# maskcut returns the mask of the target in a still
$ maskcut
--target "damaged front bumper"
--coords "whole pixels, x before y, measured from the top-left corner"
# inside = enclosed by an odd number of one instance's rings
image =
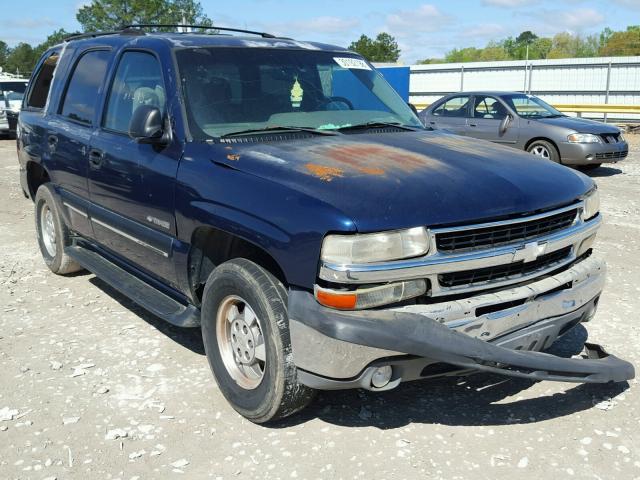
[[[366,388],[373,390],[387,390],[404,381],[428,377],[454,370],[456,374],[473,371],[483,371],[531,379],[594,383],[619,382],[634,378],[634,369],[631,364],[607,353],[598,345],[586,344],[586,358],[564,358],[537,351],[548,348],[554,340],[580,322],[587,321],[593,316],[604,281],[605,271],[604,264],[590,256],[562,272],[525,285],[465,299],[426,305],[413,305],[397,308],[360,311],[339,311],[320,306],[309,292],[291,291],[289,298],[289,311],[292,347],[300,381],[312,387],[321,389]],[[379,388],[373,386],[370,379],[379,366],[392,366],[393,373],[388,384]]]

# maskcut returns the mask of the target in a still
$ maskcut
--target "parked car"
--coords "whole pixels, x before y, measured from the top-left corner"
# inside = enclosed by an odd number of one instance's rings
[[[445,129],[457,134],[490,141],[521,149],[559,163],[591,169],[599,167],[603,163],[619,162],[628,156],[628,145],[619,129],[615,126],[596,121],[567,116],[537,97],[517,92],[467,92],[448,95],[434,103],[420,113],[420,118],[426,126],[438,129]]]
[[[19,109],[27,86],[27,80],[14,77],[4,76],[0,71],[0,135],[15,135]]]
[[[409,107],[365,58],[339,47],[245,32],[247,36],[186,33],[150,33],[136,27],[117,33],[80,35],[48,50],[37,65],[19,119],[18,148],[22,189],[34,201],[37,238],[44,261],[54,273],[65,274],[86,268],[157,316],[182,327],[201,327],[205,351],[221,392],[236,410],[255,423],[289,416],[309,403],[317,389],[365,388],[374,391],[390,390],[405,381],[476,370],[540,380],[587,382],[623,381],[634,377],[633,366],[588,343],[588,358],[562,358],[541,352],[577,324],[593,318],[605,279],[605,264],[590,253],[601,220],[597,188],[590,178],[556,164],[499,146],[426,130]]]

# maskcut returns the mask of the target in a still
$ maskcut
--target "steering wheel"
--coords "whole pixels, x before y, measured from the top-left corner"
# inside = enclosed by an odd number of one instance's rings
[[[318,102],[317,107],[319,110],[333,103],[342,103],[347,106],[350,111],[354,109],[353,105],[351,101],[344,97],[338,96],[333,96],[331,97],[326,97]],[[342,108],[337,108],[337,110],[345,110]]]

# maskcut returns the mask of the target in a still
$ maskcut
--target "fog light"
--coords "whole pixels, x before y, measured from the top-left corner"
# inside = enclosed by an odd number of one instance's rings
[[[382,367],[378,367],[375,369],[371,379],[371,383],[373,387],[377,388],[381,388],[387,385],[391,379],[392,373],[392,366],[384,366]]]

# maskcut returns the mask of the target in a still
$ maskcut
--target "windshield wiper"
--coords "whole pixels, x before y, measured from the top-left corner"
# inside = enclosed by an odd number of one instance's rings
[[[307,127],[287,126],[273,126],[271,127],[248,129],[229,133],[222,135],[218,138],[226,138],[246,135],[279,132],[283,133],[290,132],[304,132],[318,135],[329,136],[338,134],[335,132]]]
[[[361,130],[371,129],[372,128],[391,127],[398,128],[403,130],[412,131],[417,131],[417,127],[411,127],[398,122],[388,122],[372,121],[366,123],[350,125],[342,127],[335,129],[338,131]]]

